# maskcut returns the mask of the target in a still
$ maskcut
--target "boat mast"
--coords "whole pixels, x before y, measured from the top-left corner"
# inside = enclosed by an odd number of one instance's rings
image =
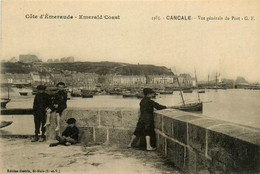
[[[7,84],[8,90],[8,99],[10,99],[9,96],[10,98],[9,93],[9,84]]]
[[[180,93],[182,100],[184,107],[185,105],[184,98],[182,92],[181,86],[179,82],[178,76],[176,74],[177,82],[179,87]]]
[[[198,101],[200,102],[200,98],[198,90],[198,84],[196,72],[196,68],[195,71],[195,75],[196,85],[198,97]]]
[[[216,73],[215,86],[217,87],[218,80],[217,75],[217,71]]]

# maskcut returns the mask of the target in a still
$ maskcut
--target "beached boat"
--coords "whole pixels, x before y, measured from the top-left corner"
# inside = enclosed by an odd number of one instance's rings
[[[137,94],[129,91],[127,91],[122,94],[123,98],[135,98]]]
[[[20,92],[18,93],[22,96],[27,96],[28,94],[28,92]]]
[[[173,94],[173,90],[161,90],[163,91],[159,91],[159,93],[165,95],[169,94]]]
[[[196,92],[201,93],[205,93],[205,89],[200,89]]]
[[[81,92],[81,97],[84,98],[93,98],[93,94],[94,95],[92,90],[84,89],[82,89]]]
[[[77,89],[72,89],[71,93],[71,97],[81,97],[81,91]]]
[[[11,99],[7,98],[1,98],[1,108],[6,108],[6,104],[9,102],[10,102]]]
[[[14,122],[10,121],[1,121],[0,124],[0,128],[3,128],[12,124]]]
[[[194,91],[191,89],[183,89],[182,92],[185,93],[192,93]]]

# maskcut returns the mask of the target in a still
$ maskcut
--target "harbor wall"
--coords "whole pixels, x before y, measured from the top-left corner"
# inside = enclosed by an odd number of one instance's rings
[[[156,111],[155,116],[155,128],[157,140],[157,145],[158,151],[177,167],[189,173],[251,173],[260,173],[260,157],[259,153],[260,147],[260,130],[253,128],[218,120],[197,114],[182,112],[175,110],[162,110],[160,111]]]
[[[60,132],[64,131],[66,126],[66,122],[69,118],[73,118],[77,119],[76,124],[79,129],[79,138],[80,142],[86,145],[96,143],[101,143],[120,144],[125,145],[129,142],[138,120],[139,114],[139,109],[123,108],[86,108],[69,108],[64,111],[61,118],[61,127]],[[55,130],[56,124],[52,124],[56,122],[55,115],[51,115],[51,124],[47,129],[46,133],[47,139],[55,139]]]

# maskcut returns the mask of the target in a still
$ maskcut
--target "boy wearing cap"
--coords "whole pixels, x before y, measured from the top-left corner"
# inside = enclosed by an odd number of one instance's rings
[[[143,89],[144,97],[140,103],[140,110],[141,114],[138,121],[137,125],[130,142],[128,146],[129,147],[131,147],[134,140],[138,137],[145,136],[146,144],[146,150],[148,150],[149,151],[157,149],[151,146],[151,136],[154,136],[155,132],[154,131],[154,119],[153,112],[155,107],[158,110],[165,109],[168,107],[159,104],[152,100],[150,99],[155,96],[155,92],[151,89],[149,88],[145,88]]]
[[[56,146],[60,144],[70,146],[68,145],[74,144],[78,142],[78,135],[79,131],[77,127],[75,126],[76,122],[77,121],[73,118],[71,118],[67,120],[67,124],[68,124],[66,129],[63,131],[62,136],[56,136],[56,140],[58,140],[58,143],[53,143],[49,145],[51,147]]]
[[[53,103],[54,107],[51,108],[51,112],[50,111],[47,115],[47,120],[45,126],[49,125],[50,123],[50,113],[54,112],[55,111],[56,111],[57,125],[55,131],[59,131],[60,127],[60,118],[63,112],[67,107],[67,94],[64,89],[66,83],[60,82],[55,86],[58,88],[58,92],[55,94]]]
[[[33,110],[35,129],[35,137],[30,141],[34,142],[38,141],[43,142],[45,139],[45,135],[46,128],[44,127],[46,120],[46,111],[47,111],[50,104],[50,99],[48,94],[46,93],[45,92],[46,86],[42,85],[38,85],[37,88],[37,93],[35,96],[33,106]],[[39,140],[40,126],[42,134]]]

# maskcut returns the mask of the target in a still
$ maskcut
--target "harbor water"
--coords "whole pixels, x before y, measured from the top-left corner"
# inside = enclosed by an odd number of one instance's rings
[[[206,92],[199,95],[200,99],[203,103],[203,112],[199,114],[227,121],[245,125],[257,128],[260,128],[260,90],[231,89],[225,90],[206,90]],[[120,95],[98,95],[91,98],[71,98],[67,103],[68,107],[82,107],[80,108],[89,107],[122,107],[139,108],[139,103],[141,99],[133,98],[124,98]],[[18,91],[14,90],[11,94],[10,92],[11,101],[7,104],[7,108],[32,108],[34,96],[29,91],[28,96],[20,96]],[[161,104],[168,106],[180,105],[182,102],[181,97],[179,91],[174,91],[174,93],[170,95],[157,95],[155,101]],[[198,101],[198,95],[196,91],[191,92],[193,93],[185,93],[184,96],[185,102],[191,102]],[[24,119],[29,119],[22,115],[20,119],[19,117],[20,123]],[[0,116],[5,119],[13,116]],[[33,124],[33,120],[28,121]]]

